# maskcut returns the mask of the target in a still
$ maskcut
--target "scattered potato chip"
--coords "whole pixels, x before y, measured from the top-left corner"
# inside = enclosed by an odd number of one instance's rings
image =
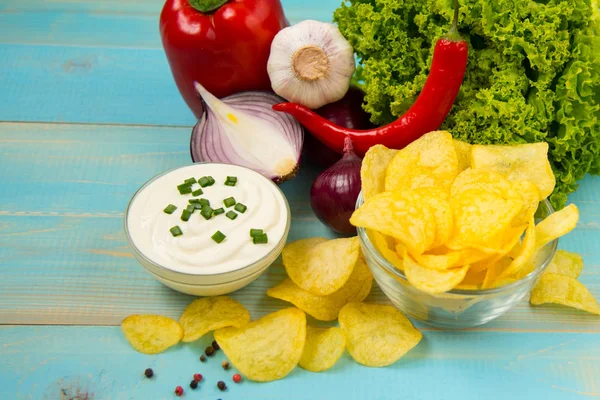
[[[365,200],[369,199],[375,195],[384,191],[385,187],[385,180],[387,168],[393,157],[397,154],[398,150],[393,150],[381,145],[375,145],[368,150],[363,159],[361,169],[361,186],[363,198]]]
[[[385,180],[385,191],[392,191],[412,189],[420,187],[437,187],[448,188],[458,173],[458,159],[451,135],[447,130],[428,133],[398,152],[389,164]]]
[[[229,326],[240,327],[246,325],[250,320],[250,313],[243,305],[227,296],[219,296],[217,297],[207,297],[196,299],[186,307],[179,320],[180,325],[183,327],[184,333],[182,340],[184,342],[191,342],[198,339],[207,333],[214,330]]]
[[[355,266],[352,274],[344,286],[338,291],[326,296],[318,296],[310,293],[300,288],[296,285],[288,278],[276,286],[267,290],[266,294],[271,297],[280,299],[289,302],[293,304],[318,320],[327,321],[332,321],[337,318],[340,310],[344,305],[350,302],[359,302],[365,299],[371,291],[372,283],[373,278],[364,259],[361,254]]]
[[[538,186],[540,193],[539,201],[545,199],[553,192],[555,185],[555,178],[547,157],[548,149],[548,144],[545,142],[539,143],[515,145],[474,145],[472,148],[472,167],[478,169],[483,169],[496,172],[504,176],[511,181],[529,181],[533,182]]]
[[[306,317],[303,311],[296,308],[287,308],[267,315],[240,328],[230,327],[223,328],[215,331],[214,336],[220,347],[230,361],[241,374],[254,381],[265,382],[280,379],[289,374],[296,366],[301,358],[306,338]]]
[[[400,311],[392,306],[388,305],[357,303],[349,303],[340,310],[339,323],[345,337],[348,350],[353,359],[364,366],[375,367],[382,367],[394,363],[420,342],[422,335]]]
[[[462,282],[470,266],[466,265],[461,267],[444,270],[438,270],[426,268],[418,264],[410,255],[404,254],[403,260],[404,262],[404,271],[409,282],[416,288],[424,292],[433,294],[444,293],[452,289]]]
[[[555,239],[568,233],[575,228],[579,217],[579,210],[575,204],[571,204],[560,210],[551,214],[536,226],[536,249],[539,249]]]
[[[600,307],[588,289],[581,283],[575,279],[568,276],[551,273],[544,273],[536,283],[532,291],[530,299],[531,304],[536,305],[547,303],[551,303],[563,305],[595,314],[600,315]]]
[[[423,200],[423,196],[411,190],[380,193],[366,202],[352,214],[350,221],[354,226],[375,230],[399,240],[410,248],[412,253],[421,254],[434,243],[436,233],[435,216],[434,210]]]
[[[584,265],[582,257],[578,254],[562,250],[557,250],[554,257],[550,263],[545,269],[544,273],[553,273],[568,276],[575,279],[580,275]]]
[[[145,354],[155,354],[160,353],[180,342],[183,335],[183,330],[177,321],[164,316],[152,315],[130,315],[122,321],[121,327],[125,337],[134,349]]]
[[[531,260],[534,255],[536,240],[536,232],[535,221],[532,215],[524,237],[523,243],[520,244],[513,256],[514,257],[510,263],[502,272],[499,278],[507,278],[517,273]]]
[[[360,245],[357,237],[330,240],[313,245],[315,241],[310,239],[300,240],[289,244],[284,248],[282,256],[283,264],[288,275],[297,286],[313,294],[322,296],[330,294],[340,289],[346,282],[351,275],[360,253]]]
[[[334,366],[345,350],[345,338],[340,328],[336,327],[326,328],[322,328],[307,326],[306,337],[306,341],[302,355],[299,364],[302,368],[314,372],[319,372],[324,371]]]
[[[495,239],[510,226],[512,220],[522,208],[522,200],[505,199],[497,194],[475,189],[469,189],[450,199],[450,203],[453,211],[455,228],[453,236],[446,245],[452,249],[458,250],[470,247],[474,248],[481,247],[490,248]]]
[[[447,192],[439,188],[432,187],[414,189],[415,191],[420,197],[424,203],[429,205],[433,210],[435,222],[435,238],[430,248],[433,248],[441,246],[447,242],[452,234],[453,228],[453,216],[449,201],[449,196]]]
[[[471,153],[472,145],[468,143],[459,140],[453,139],[453,144],[456,152],[458,164],[458,172],[464,171],[471,166]]]
[[[367,233],[373,243],[382,256],[396,268],[403,271],[403,261],[395,251],[389,247],[395,245],[388,243],[387,237],[379,232],[372,230],[367,230]]]

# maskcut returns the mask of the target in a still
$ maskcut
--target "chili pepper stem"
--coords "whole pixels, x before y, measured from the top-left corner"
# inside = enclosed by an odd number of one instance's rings
[[[458,31],[459,8],[459,2],[458,0],[454,0],[453,2],[454,10],[453,18],[451,26],[446,37],[450,40],[457,41],[462,39]]]

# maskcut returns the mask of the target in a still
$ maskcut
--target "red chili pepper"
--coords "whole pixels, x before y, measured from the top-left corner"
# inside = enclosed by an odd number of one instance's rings
[[[160,19],[160,30],[163,46],[178,88],[184,99],[198,119],[202,116],[202,105],[194,87],[194,81],[200,82],[209,92],[218,97],[224,97],[237,92],[253,90],[272,90],[266,67],[270,51],[271,42],[277,33],[288,24],[279,0],[167,0],[163,8]]]
[[[362,156],[374,145],[381,144],[389,148],[398,149],[402,148],[429,132],[437,130],[441,125],[452,107],[463,80],[468,58],[468,46],[465,40],[460,37],[457,30],[458,12],[458,1],[455,0],[454,20],[448,35],[438,40],[434,51],[432,63],[429,75],[423,89],[415,102],[407,112],[395,121],[382,127],[366,130],[348,129],[335,124],[303,106],[295,103],[281,103],[273,106],[273,110],[289,113],[299,121],[303,126],[328,147],[340,153],[344,150],[344,139],[348,136],[352,139],[356,153]]]

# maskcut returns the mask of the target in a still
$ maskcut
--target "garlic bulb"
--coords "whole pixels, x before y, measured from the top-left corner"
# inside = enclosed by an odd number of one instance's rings
[[[275,37],[272,43],[267,68],[273,91],[287,100],[314,109],[341,99],[346,93],[350,85],[350,81],[355,69],[355,64],[353,48],[334,25],[311,20],[307,20],[281,30]]]

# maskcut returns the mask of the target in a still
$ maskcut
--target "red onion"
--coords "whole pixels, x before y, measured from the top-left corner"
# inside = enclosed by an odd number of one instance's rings
[[[243,92],[219,99],[208,92],[197,82],[196,87],[203,101],[204,113],[193,130],[190,145],[191,156],[194,162],[218,162],[245,166],[258,172],[278,183],[293,178],[297,172],[304,139],[303,128],[292,116],[272,110],[272,106],[283,100],[277,96],[267,92]]]
[[[343,157],[336,163],[316,178],[311,188],[310,199],[312,208],[319,220],[336,232],[346,234],[356,234],[356,228],[350,224],[349,220],[354,210],[361,187],[360,173],[361,159],[354,153],[351,139],[347,137],[345,141]]]

